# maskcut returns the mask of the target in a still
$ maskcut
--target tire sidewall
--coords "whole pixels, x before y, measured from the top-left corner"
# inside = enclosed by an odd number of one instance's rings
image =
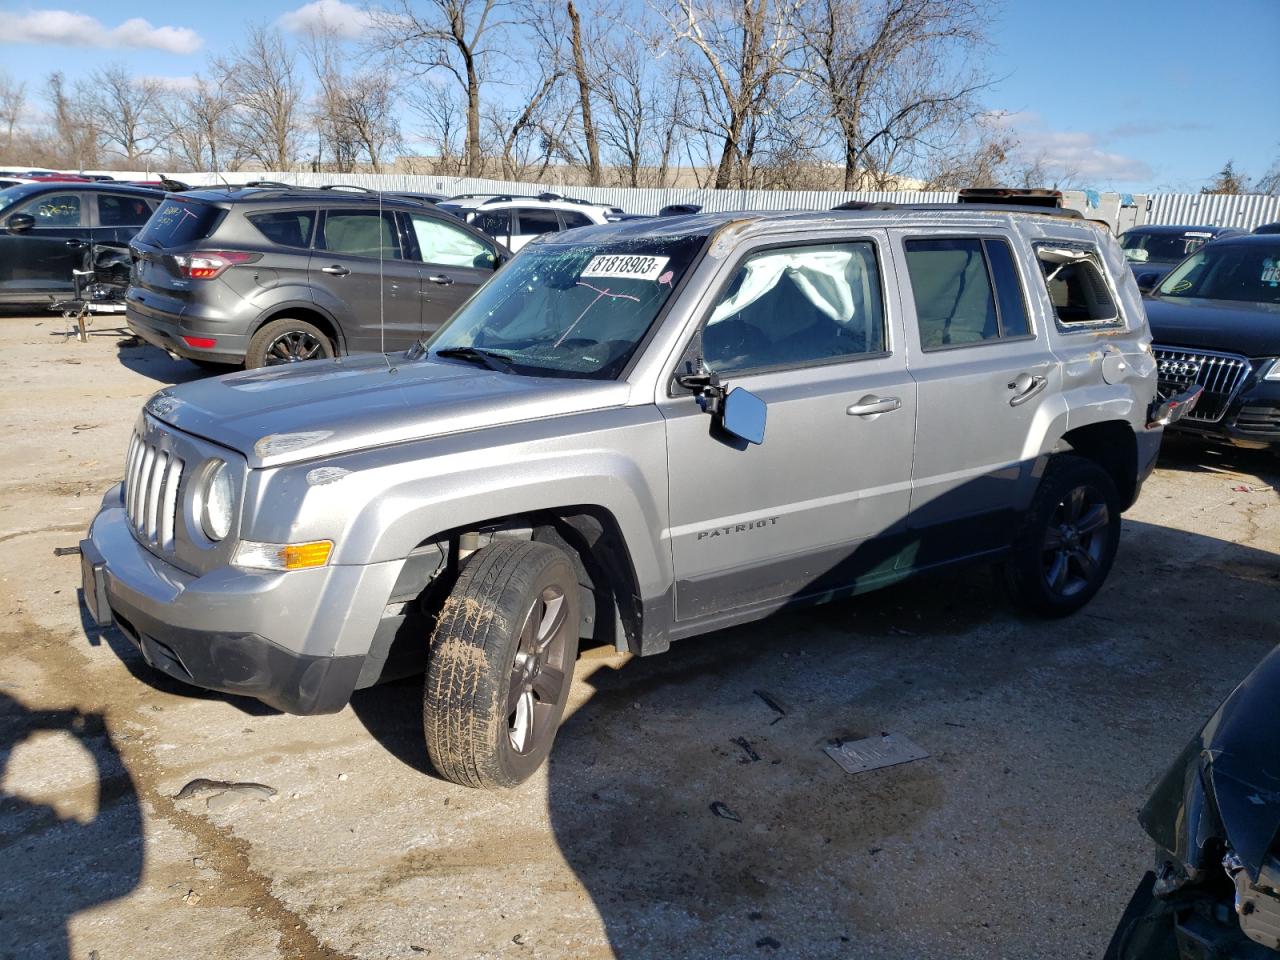
[[[1108,577],[1118,549],[1121,523],[1121,508],[1119,496],[1109,474],[1094,462],[1076,456],[1064,456],[1051,461],[1031,504],[1012,554],[1009,567],[1010,583],[1018,600],[1025,606],[1040,614],[1052,617],[1066,616],[1082,608],[1096,595]],[[1100,574],[1080,592],[1069,597],[1062,597],[1050,588],[1043,574],[1043,542],[1056,509],[1070,491],[1082,485],[1091,486],[1101,494],[1106,504],[1109,516],[1102,553],[1099,559]]]
[[[550,718],[552,731],[544,746],[527,754],[519,754],[511,743],[505,713],[497,724],[495,749],[499,766],[505,779],[513,783],[519,783],[531,776],[546,760],[550,753],[569,697],[578,649],[577,625],[580,621],[580,604],[576,572],[568,558],[558,551],[538,571],[531,589],[511,591],[518,598],[517,618],[506,632],[505,642],[500,656],[493,660],[500,672],[495,679],[500,698],[507,698],[520,632],[529,609],[544,587],[554,585],[560,588],[565,596],[567,622],[570,626],[565,642],[564,665],[565,680]]]

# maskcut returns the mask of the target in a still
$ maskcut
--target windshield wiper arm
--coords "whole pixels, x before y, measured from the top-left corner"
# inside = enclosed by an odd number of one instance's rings
[[[512,361],[509,357],[496,353],[471,347],[455,347],[440,349],[434,353],[438,357],[455,358],[479,363],[494,371],[501,372],[510,372],[512,365]]]

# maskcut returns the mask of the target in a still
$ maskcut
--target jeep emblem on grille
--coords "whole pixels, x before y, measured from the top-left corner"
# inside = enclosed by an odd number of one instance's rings
[[[1166,359],[1159,362],[1159,371],[1161,375],[1185,377],[1195,377],[1200,371],[1200,364],[1189,360],[1172,360]]]

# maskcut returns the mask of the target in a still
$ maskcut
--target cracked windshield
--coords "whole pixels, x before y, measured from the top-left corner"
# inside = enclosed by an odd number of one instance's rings
[[[617,376],[649,329],[706,240],[700,235],[581,244],[542,243],[529,247],[506,267],[433,337],[427,346],[435,356],[474,362],[520,374],[608,379]]]

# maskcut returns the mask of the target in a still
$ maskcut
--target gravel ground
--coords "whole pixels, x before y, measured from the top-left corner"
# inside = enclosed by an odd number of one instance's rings
[[[519,791],[493,795],[458,788],[431,776],[422,746],[419,685],[409,681],[361,692],[341,714],[303,719],[170,682],[150,671],[118,632],[86,629],[78,599],[78,558],[52,553],[83,535],[102,492],[118,479],[131,425],[144,398],[160,386],[203,374],[150,348],[119,346],[120,333],[99,319],[89,344],[63,340],[59,319],[0,316],[0,609],[0,922],[0,956],[140,960],[181,957],[824,958],[1099,957],[1150,853],[1134,816],[1154,780],[1219,701],[1275,641],[1280,579],[1280,456],[1171,443],[1127,523],[1111,581],[1083,614],[1051,624],[1016,617],[983,567],[933,576],[858,599],[681,642],[664,656],[634,661],[605,650],[585,653],[553,761]],[[887,731],[907,736],[930,752],[926,759],[852,778],[821,751],[830,740]],[[269,783],[275,800],[173,798],[194,777]],[[718,801],[741,822],[711,812]]]

